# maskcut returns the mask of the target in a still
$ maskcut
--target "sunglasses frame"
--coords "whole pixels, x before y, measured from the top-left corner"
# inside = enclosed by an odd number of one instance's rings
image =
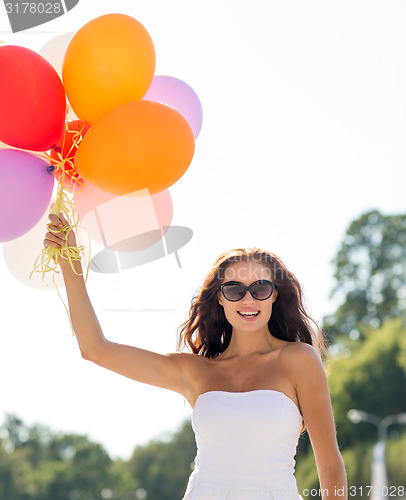
[[[236,281],[230,281],[222,284],[220,287],[221,292],[225,299],[231,302],[237,302],[241,300],[245,297],[247,291],[250,291],[251,296],[256,300],[262,301],[267,300],[271,297],[276,287],[275,283],[269,280],[258,280],[248,285],[250,286],[247,286],[240,282]],[[253,296],[251,292],[251,288],[256,284],[261,283],[270,283],[271,285],[271,292],[269,296],[267,298],[263,299],[258,299]],[[224,293],[224,292],[223,288],[227,285],[241,285],[244,289],[244,293],[242,297],[236,300],[232,300],[228,299]]]

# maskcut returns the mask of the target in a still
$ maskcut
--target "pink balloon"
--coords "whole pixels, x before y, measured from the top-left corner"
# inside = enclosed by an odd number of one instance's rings
[[[13,149],[0,149],[0,242],[9,241],[19,237],[27,232],[37,224],[47,209],[51,198],[54,182],[54,175],[48,171],[49,166],[44,160],[26,152]]]
[[[161,239],[164,234],[164,227],[169,227],[172,219],[173,211],[172,200],[168,189],[150,196],[147,189],[123,196],[118,196],[100,189],[84,180],[84,190],[79,185],[75,188],[77,192],[74,197],[74,202],[80,217],[79,225],[88,231],[92,239],[106,248],[113,248],[117,251],[130,252],[142,250],[151,246]]]
[[[155,75],[149,89],[143,99],[162,103],[168,105],[180,113],[187,120],[193,131],[196,140],[200,132],[202,124],[202,107],[199,98],[193,89],[187,84],[181,80],[174,77],[161,75]]]

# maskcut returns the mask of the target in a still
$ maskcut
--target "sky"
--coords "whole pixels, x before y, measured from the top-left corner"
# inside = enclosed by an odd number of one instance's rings
[[[318,322],[338,305],[329,295],[334,284],[332,260],[350,222],[368,210],[377,209],[386,215],[405,212],[406,150],[406,7],[396,0],[290,1],[162,0],[82,0],[63,17],[20,33],[12,34],[3,3],[0,7],[0,40],[38,51],[58,34],[74,32],[99,15],[117,12],[133,16],[145,26],[154,41],[157,58],[156,75],[171,75],[188,83],[199,96],[203,110],[203,124],[192,163],[181,179],[170,188],[173,205],[172,225],[191,228],[193,239],[178,252],[180,267],[174,255],[115,274],[90,273],[86,286],[106,338],[163,353],[176,351],[178,326],[187,319],[191,300],[214,261],[223,252],[240,246],[257,246],[277,254],[303,285],[308,309]],[[169,437],[191,413],[190,406],[179,394],[126,379],[82,359],[58,292],[33,289],[19,280],[0,251],[0,417],[8,413],[17,414],[26,424],[45,424],[55,431],[85,434],[104,445],[112,457],[129,458],[135,446],[156,438]],[[21,267],[32,268],[28,259],[21,256]],[[35,252],[33,243],[16,243]],[[101,249],[92,242],[92,255]],[[39,253],[43,236],[37,242]]]

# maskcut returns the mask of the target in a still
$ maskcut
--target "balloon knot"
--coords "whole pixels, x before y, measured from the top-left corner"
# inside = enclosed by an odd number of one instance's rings
[[[55,171],[55,167],[54,165],[50,165],[47,169],[48,172],[51,173]]]
[[[62,152],[62,147],[58,146],[54,146],[54,148],[53,148],[55,152],[60,153]]]

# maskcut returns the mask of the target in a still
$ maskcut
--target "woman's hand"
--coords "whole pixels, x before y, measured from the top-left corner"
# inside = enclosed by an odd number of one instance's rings
[[[52,223],[47,226],[49,231],[46,235],[43,243],[45,248],[52,247],[57,249],[61,249],[67,242],[68,247],[76,247],[77,245],[75,233],[72,229],[66,235],[66,229],[61,229],[69,225],[69,223],[61,212],[58,216],[52,213],[47,216]],[[64,258],[60,254],[59,261],[68,262],[68,259]]]

